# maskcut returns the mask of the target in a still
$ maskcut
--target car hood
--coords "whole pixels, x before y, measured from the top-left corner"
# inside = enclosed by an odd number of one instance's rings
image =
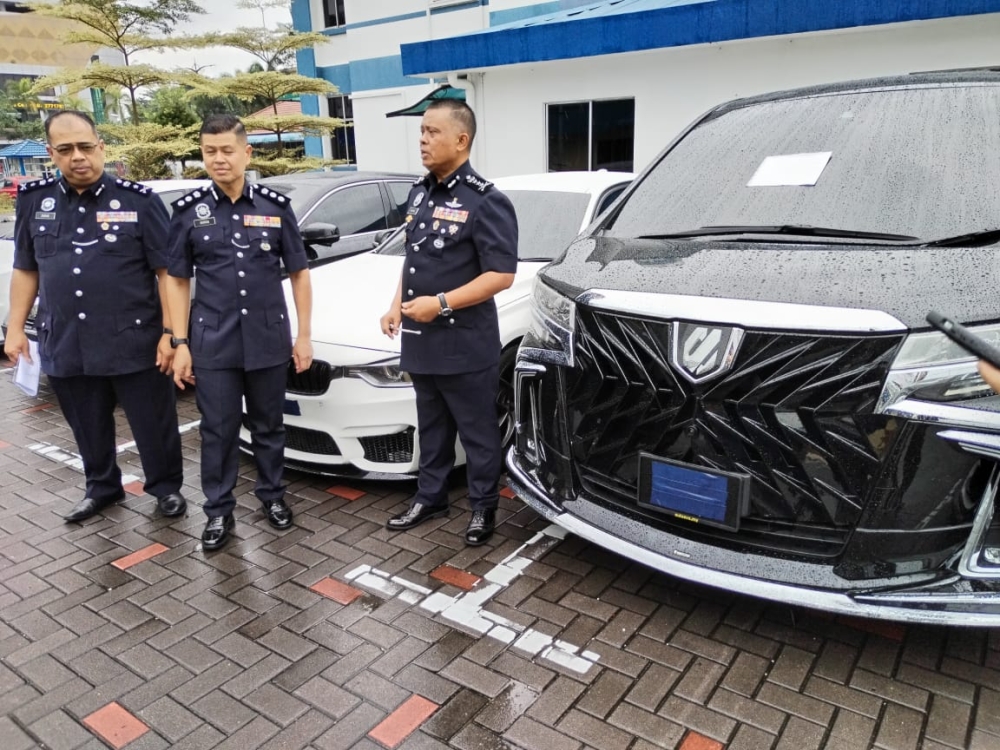
[[[541,272],[545,280],[573,298],[586,290],[603,289],[878,310],[891,314],[909,328],[927,328],[925,317],[928,310],[935,309],[966,322],[1000,320],[1000,296],[990,281],[1000,275],[1000,255],[995,247],[967,248],[926,248],[893,246],[723,242],[646,240],[588,237],[574,241],[564,256]]]
[[[350,347],[372,351],[371,362],[399,353],[399,337],[391,340],[382,334],[379,323],[381,316],[385,314],[396,292],[404,261],[404,257],[366,253],[313,269],[310,273],[313,299],[312,342],[333,345],[339,348]],[[501,310],[519,300],[524,300],[530,293],[531,283],[543,263],[520,263],[514,285],[496,296],[496,303]],[[290,283],[285,281],[285,292],[295,332],[294,305]]]

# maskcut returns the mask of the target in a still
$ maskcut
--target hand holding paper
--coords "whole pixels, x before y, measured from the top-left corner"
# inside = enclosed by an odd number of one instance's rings
[[[13,379],[14,384],[31,397],[37,396],[41,372],[38,351],[38,344],[34,341],[29,341],[29,357],[20,356],[14,370]]]

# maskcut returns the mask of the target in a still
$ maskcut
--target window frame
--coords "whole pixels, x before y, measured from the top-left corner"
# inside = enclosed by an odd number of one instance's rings
[[[324,194],[314,202],[308,211],[299,221],[300,227],[305,227],[309,221],[316,221],[313,217],[319,207],[334,195],[345,190],[371,185],[377,189],[381,198],[383,219],[388,226],[390,216],[386,196],[387,191],[381,180],[374,179],[348,183],[337,187]],[[376,229],[364,232],[354,233],[347,233],[341,232],[342,236],[350,237],[367,234],[374,234],[382,229]],[[342,228],[338,224],[338,229]]]
[[[347,25],[346,17],[346,4],[347,0],[330,0],[323,0],[322,6],[324,29],[341,29]],[[335,23],[328,23],[332,20],[338,21]],[[338,11],[338,3],[341,7]]]
[[[545,166],[547,172],[558,171],[551,169],[551,142],[550,119],[551,107],[587,104],[587,166],[585,171],[595,171],[594,164],[594,104],[601,102],[618,102],[631,101],[633,105],[632,135],[633,153],[633,159],[632,170],[625,171],[634,171],[635,163],[634,157],[635,135],[635,97],[606,97],[591,99],[576,99],[545,102]],[[557,170],[561,171],[575,171],[573,170]]]

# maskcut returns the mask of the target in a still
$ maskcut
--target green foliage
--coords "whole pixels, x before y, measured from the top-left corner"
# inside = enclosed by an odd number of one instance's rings
[[[330,160],[313,157],[299,157],[293,158],[264,156],[258,151],[254,151],[255,155],[250,164],[250,168],[258,171],[264,177],[294,173],[314,171],[345,163],[343,160]]]
[[[187,158],[197,147],[197,142],[191,130],[171,125],[146,123],[139,125],[132,124],[118,125],[100,125],[98,130],[107,144],[107,160],[125,163],[129,179],[135,180],[167,178],[171,176],[166,161]]]
[[[188,128],[200,123],[201,119],[187,96],[187,91],[179,86],[161,86],[153,91],[149,98],[142,102],[146,121],[160,125],[171,125],[180,128]]]

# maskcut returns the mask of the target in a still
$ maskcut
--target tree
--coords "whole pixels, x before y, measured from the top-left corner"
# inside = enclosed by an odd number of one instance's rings
[[[161,125],[170,125],[180,128],[189,128],[199,123],[200,119],[187,95],[187,91],[181,86],[160,86],[143,103],[145,117],[149,122]]]
[[[274,29],[268,28],[264,11],[271,8],[288,8],[287,0],[238,0],[236,6],[243,9],[260,11],[262,20],[261,27],[240,27],[228,33],[210,35],[204,39],[218,45],[240,49],[256,57],[267,71],[286,70],[294,72],[295,52],[329,41],[326,36],[318,32],[298,32],[293,30],[290,24],[280,24]]]
[[[167,162],[190,154],[195,148],[194,136],[190,130],[175,126],[146,123],[138,125],[101,124],[99,131],[107,144],[107,160],[111,162],[120,161],[127,165],[129,178],[133,180],[168,178],[172,176]]]
[[[170,36],[176,23],[188,20],[191,15],[205,12],[194,0],[153,0],[152,5],[141,5],[118,0],[63,0],[55,4],[38,4],[34,6],[36,13],[75,21],[79,29],[64,34],[63,41],[113,49],[122,54],[123,66],[97,62],[81,69],[66,69],[37,81],[35,90],[64,85],[72,93],[88,88],[119,88],[127,92],[130,105],[130,119],[137,124],[142,121],[138,101],[138,92],[141,88],[168,83],[174,80],[174,76],[153,66],[132,64],[131,58],[138,52],[171,48],[183,48],[202,45],[200,37]]]

